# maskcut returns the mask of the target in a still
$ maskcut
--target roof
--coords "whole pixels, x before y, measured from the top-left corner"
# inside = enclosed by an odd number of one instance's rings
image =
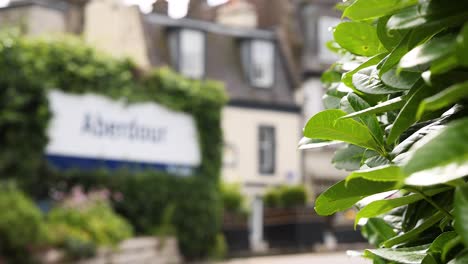
[[[160,14],[152,13],[143,17],[147,39],[147,44],[150,61],[153,66],[170,65],[167,29],[180,27],[200,30],[206,33],[206,70],[206,78],[224,81],[231,101],[238,105],[269,105],[278,110],[285,109],[285,106],[296,106],[293,93],[298,84],[294,75],[294,71],[288,61],[277,32],[270,30],[236,28],[218,24],[213,22],[204,21],[185,18],[176,20]],[[251,86],[245,75],[241,58],[240,42],[245,39],[259,39],[270,40],[276,44],[275,71],[275,81],[271,89],[256,88]],[[239,102],[246,102],[246,104],[239,104]]]

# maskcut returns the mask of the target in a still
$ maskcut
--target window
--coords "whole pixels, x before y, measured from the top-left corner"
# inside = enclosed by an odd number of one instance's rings
[[[325,16],[321,16],[318,21],[318,38],[319,42],[318,45],[318,56],[320,61],[326,63],[332,63],[338,60],[338,56],[327,48],[327,42],[332,41],[333,39],[333,33],[332,28],[341,22],[341,20],[337,18],[333,17]]]
[[[273,85],[274,79],[274,51],[275,53],[274,45],[271,41],[261,40],[251,40],[246,42],[243,47],[244,51],[243,52],[244,68],[252,86],[260,88],[269,88]]]
[[[191,78],[203,78],[205,71],[205,36],[203,32],[191,29],[181,29],[174,32],[169,41],[172,49],[172,50],[176,51],[171,53],[176,67],[181,74]]]
[[[273,174],[275,171],[275,128],[271,126],[260,126],[259,129],[259,170],[260,174]]]

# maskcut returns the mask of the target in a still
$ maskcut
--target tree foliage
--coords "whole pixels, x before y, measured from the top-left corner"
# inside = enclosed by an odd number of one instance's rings
[[[327,89],[326,98],[341,102],[311,117],[304,129],[303,148],[314,147],[310,142],[335,144],[337,140],[347,143],[345,148],[337,151],[334,161],[338,168],[354,171],[346,179],[336,184],[320,195],[316,202],[316,211],[322,215],[329,215],[355,206],[358,210],[355,224],[360,224],[364,236],[378,248],[366,250],[363,255],[374,260],[374,263],[466,263],[468,259],[468,186],[467,182],[468,168],[468,67],[468,1],[424,0],[350,0],[344,7],[343,17],[351,19],[335,26],[334,37],[340,58],[322,77],[322,81]]]
[[[207,80],[189,80],[165,68],[144,72],[128,60],[117,60],[99,53],[75,37],[64,37],[48,39],[38,39],[22,37],[7,33],[1,33],[0,41],[0,179],[13,179],[32,196],[39,199],[46,198],[52,188],[63,190],[80,184],[88,188],[98,186],[121,192],[124,198],[122,202],[114,204],[115,209],[132,223],[137,233],[147,234],[160,224],[165,207],[173,204],[177,207],[174,219],[181,251],[189,259],[205,257],[215,245],[220,226],[220,196],[218,186],[221,163],[222,138],[221,123],[221,109],[227,100],[222,84]],[[124,169],[117,171],[57,171],[50,167],[44,159],[44,150],[47,144],[47,127],[51,118],[47,98],[47,89],[57,89],[69,93],[94,93],[113,98],[123,98],[130,103],[139,102],[155,102],[177,111],[187,112],[194,117],[199,134],[202,162],[193,177],[181,178],[166,172],[154,171],[129,171]]]

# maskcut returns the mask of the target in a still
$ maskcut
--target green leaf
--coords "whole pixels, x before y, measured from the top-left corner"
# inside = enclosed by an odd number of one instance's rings
[[[319,215],[329,215],[352,207],[355,203],[364,198],[371,195],[395,189],[397,185],[393,182],[380,182],[370,181],[360,178],[350,181],[346,184],[344,179],[332,186],[320,195],[317,199],[315,209]]]
[[[457,237],[457,233],[454,231],[449,231],[441,234],[435,239],[429,248],[429,252],[442,254],[443,249],[445,244],[449,241]]]
[[[376,28],[366,23],[358,22],[342,22],[336,26],[334,33],[334,38],[337,43],[343,48],[357,55],[368,56],[370,57],[382,52],[382,46],[379,40],[376,32]]]
[[[367,150],[363,148],[353,145],[348,145],[344,148],[340,149],[336,151],[334,156],[332,162],[336,168],[350,171],[359,169],[363,163],[366,158],[370,155],[374,154],[377,152]]]
[[[467,264],[468,262],[468,250],[466,249],[460,253],[456,258],[448,263],[449,264]]]
[[[300,150],[305,149],[307,149],[320,148],[333,145],[340,144],[343,142],[337,141],[333,141],[316,139],[312,139],[305,137],[303,137],[299,142],[298,146]]]
[[[324,95],[323,100],[322,100],[324,105],[326,109],[338,109],[340,105],[340,102],[341,98],[335,96],[329,95]]]
[[[404,178],[404,176],[400,167],[393,165],[386,165],[384,166],[367,169],[355,171],[350,174],[346,179],[346,183],[348,183],[354,179],[361,178],[372,181],[390,182],[394,182],[401,183]]]
[[[417,4],[418,0],[356,0],[352,5],[345,9],[343,16],[347,17],[353,20],[365,20],[372,19],[392,14],[399,10],[412,5]]]
[[[454,209],[455,209],[454,213],[455,217],[455,229],[462,238],[464,244],[468,247],[468,186],[466,183],[465,185],[457,188],[455,194]]]
[[[457,37],[456,42],[457,40],[456,47],[456,56],[458,60],[458,63],[464,66],[468,66],[468,23],[465,23],[460,33]]]
[[[367,126],[375,140],[377,142],[381,145],[384,145],[384,140],[383,131],[375,115],[368,115],[364,116],[360,116],[359,119],[361,122]],[[353,93],[349,93],[345,98],[354,112],[367,109],[371,106],[366,102],[366,101],[357,95]]]
[[[435,38],[428,42],[423,44],[416,47],[410,51],[404,56],[400,59],[399,67],[403,69],[416,69],[414,68],[422,69],[427,68],[428,64],[434,61],[450,55],[450,54],[454,52],[455,46],[455,36],[451,35],[446,35],[439,38]]]
[[[441,74],[455,69],[458,65],[458,61],[456,55],[452,52],[449,56],[443,57],[432,62],[431,66],[430,67],[430,72],[433,74]]]
[[[429,245],[424,245],[420,246],[415,247],[390,249],[388,248],[372,249],[367,249],[365,255],[370,253],[378,256],[385,259],[399,263],[416,264],[420,264],[425,256],[426,256]]]
[[[377,150],[380,148],[374,139],[367,127],[356,121],[351,119],[347,119],[343,120],[339,118],[347,114],[341,110],[332,109],[330,110],[326,110],[319,113],[314,116],[309,120],[304,129],[304,136],[309,138],[327,140],[337,140],[360,146],[366,148]]]
[[[388,248],[396,245],[416,239],[421,233],[435,225],[445,216],[442,212],[438,211],[433,215],[416,227],[407,232],[392,238],[386,241],[382,244],[383,246]]]
[[[391,144],[395,142],[402,133],[418,120],[416,115],[417,113],[418,107],[421,101],[434,93],[433,88],[423,85],[422,85],[415,90],[399,113],[387,138],[387,143]]]
[[[404,106],[406,102],[403,98],[404,97],[397,97],[390,100],[385,101],[379,104],[357,112],[349,114],[343,117],[342,118],[342,119],[358,117],[365,115],[377,114],[389,111],[400,109]]]
[[[381,42],[385,47],[389,51],[395,49],[393,48],[397,47],[400,42],[404,36],[404,34],[398,31],[388,31],[386,25],[390,17],[391,16],[385,16],[387,17],[382,17],[378,19],[377,26],[377,34]]]
[[[391,226],[384,221],[383,219],[379,218],[371,218],[362,226],[361,231],[362,235],[368,240],[370,244],[377,246],[383,242],[395,236],[396,234]]]
[[[361,218],[368,218],[375,217],[382,214],[386,213],[398,207],[413,203],[424,199],[423,195],[417,194],[408,195],[396,198],[375,201],[367,205],[358,212],[355,219],[355,226]],[[447,190],[450,188],[437,188],[439,189],[429,190],[424,194],[428,196],[432,196]]]
[[[402,30],[415,28],[419,29],[438,26],[437,27],[441,28],[455,26],[464,23],[468,14],[467,7],[468,9],[468,4],[464,1],[449,1],[451,2],[436,0],[425,1],[418,5],[416,5],[406,8],[395,14],[390,18],[387,24],[387,27],[392,30]]]
[[[431,111],[438,110],[450,106],[454,104],[460,100],[468,97],[468,82],[465,82],[457,84],[447,88],[441,92],[423,100],[419,106],[417,114],[417,118],[419,119],[425,111]]]
[[[321,79],[320,79],[322,83],[329,83],[340,82],[341,78],[341,74],[340,73],[333,70],[327,70],[321,75]]]
[[[379,73],[380,76],[391,69],[396,65],[397,65],[402,57],[409,51],[408,42],[409,39],[411,35],[410,33],[406,33],[397,46],[393,49],[389,55],[388,55],[378,64],[377,68],[380,70]]]
[[[409,185],[415,185],[426,186],[445,183],[462,177],[468,175],[468,144],[463,144],[468,137],[468,119],[465,118],[451,123],[437,135],[424,138],[418,142],[410,149],[409,158],[403,168],[405,174],[410,176],[404,182]]]
[[[395,89],[385,85],[380,79],[378,75],[378,71],[375,66],[370,66],[359,71],[353,75],[352,80],[354,85],[356,89],[362,92],[369,94],[389,94],[401,92],[403,90]]]
[[[421,263],[422,264],[439,264],[439,262],[436,257],[432,253],[428,253],[423,259]]]
[[[361,64],[357,67],[350,71],[344,74],[342,78],[342,82],[349,87],[353,88],[354,87],[353,82],[353,75],[359,71],[363,69],[377,64],[385,57],[387,53],[380,53],[370,58],[366,61]]]
[[[397,72],[396,66],[385,73],[381,75],[381,79],[384,84],[393,88],[397,89],[408,90],[412,88],[421,77],[421,73],[417,72],[403,71]]]
[[[461,238],[460,236],[456,236],[456,237],[449,240],[444,243],[446,244],[443,245],[441,257],[442,262],[446,262],[446,259],[447,261],[449,255],[460,245],[462,244]]]

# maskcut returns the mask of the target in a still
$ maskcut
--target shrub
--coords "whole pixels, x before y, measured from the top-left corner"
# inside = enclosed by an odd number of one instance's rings
[[[238,213],[242,212],[243,208],[244,198],[240,191],[240,187],[238,185],[230,184],[222,184],[221,187],[221,192],[223,204],[223,207],[224,211]]]
[[[70,37],[39,40],[3,34],[0,38],[0,109],[0,146],[0,174],[2,178],[9,177],[17,180],[25,190],[35,198],[47,198],[50,189],[65,189],[78,183],[90,187],[99,185],[121,193],[124,199],[113,203],[116,210],[127,218],[135,227],[137,233],[150,234],[152,229],[160,223],[162,213],[167,204],[173,204],[178,208],[174,214],[174,226],[176,227],[182,253],[189,259],[204,257],[214,244],[220,225],[220,199],[218,191],[218,183],[221,164],[222,134],[220,123],[220,111],[226,101],[223,86],[219,83],[207,80],[200,81],[187,79],[165,68],[150,71],[144,73],[128,60],[119,60],[107,57],[87,46],[77,38]],[[44,149],[47,143],[46,130],[50,117],[46,93],[51,87],[69,93],[94,93],[113,98],[124,98],[130,102],[156,102],[174,110],[190,113],[194,117],[199,134],[202,162],[195,174],[189,179],[181,179],[171,173],[138,171],[109,171],[101,170],[81,172],[58,172],[48,166],[44,159]]]
[[[286,186],[281,188],[280,197],[281,205],[286,208],[292,208],[305,205],[307,200],[307,197],[305,189],[303,186]]]
[[[2,255],[15,263],[27,261],[29,248],[42,242],[43,236],[43,221],[42,214],[32,201],[23,193],[16,188],[12,183],[0,183],[0,190],[0,256]]]
[[[73,194],[50,211],[47,215],[49,238],[53,244],[66,248],[73,257],[88,257],[92,255],[94,246],[113,246],[123,240],[132,236],[132,227],[121,217],[114,213],[105,198],[106,191],[95,192],[84,194],[80,188],[74,188]]]
[[[263,197],[265,206],[267,207],[274,208],[280,207],[285,208],[292,208],[305,205],[307,200],[307,194],[305,188],[302,186],[283,186],[281,187],[272,189],[267,192]]]
[[[320,195],[316,201],[316,211],[322,215],[329,215],[356,206],[360,209],[356,216],[356,224],[361,223],[363,234],[378,248],[366,250],[363,255],[379,263],[466,263],[468,259],[468,186],[466,182],[468,173],[468,122],[466,104],[468,85],[468,25],[466,21],[468,1],[452,1],[430,0],[425,1],[355,0],[341,5],[344,9],[344,16],[352,19],[336,26],[334,30],[335,43],[331,43],[342,57],[321,78],[328,90],[325,98],[328,109],[313,116],[305,126],[303,148],[312,146],[319,141],[341,141],[349,144],[337,152],[334,161],[337,167],[354,171],[344,180],[339,182]],[[358,202],[367,197],[366,202]]]
[[[263,200],[265,207],[272,208],[277,208],[281,206],[281,194],[279,189],[278,188],[274,188],[269,190],[264,194],[263,199]]]
[[[228,248],[224,235],[222,233],[218,233],[216,237],[216,241],[215,245],[212,249],[209,255],[212,260],[221,260],[225,258],[227,254]]]

